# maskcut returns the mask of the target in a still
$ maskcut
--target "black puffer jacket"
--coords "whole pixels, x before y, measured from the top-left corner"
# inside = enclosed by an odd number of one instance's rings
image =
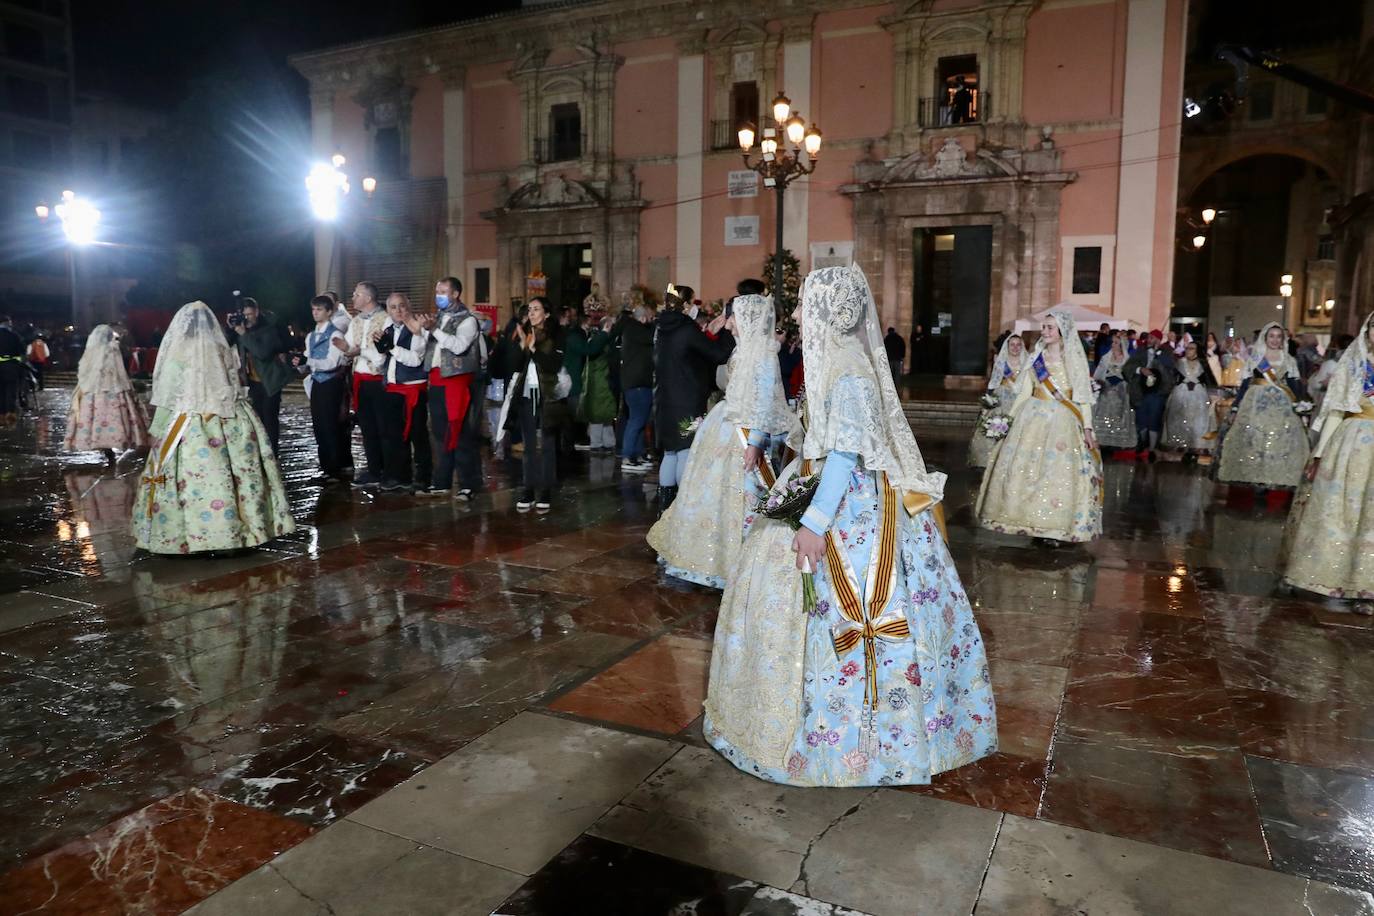
[[[716,341],[710,340],[691,318],[682,312],[669,310],[659,313],[655,323],[654,365],[655,377],[654,408],[655,437],[658,447],[666,452],[690,448],[692,437],[681,433],[682,425],[704,415],[712,388],[715,367],[727,361],[735,345],[734,337],[723,329]]]

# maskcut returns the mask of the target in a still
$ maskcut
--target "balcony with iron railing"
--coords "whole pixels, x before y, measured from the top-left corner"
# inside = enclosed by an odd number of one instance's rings
[[[729,119],[720,119],[710,121],[710,150],[714,151],[739,150],[738,139],[738,126]]]
[[[919,126],[923,128],[932,128],[955,127],[986,122],[990,114],[990,93],[982,90],[970,91],[971,99],[966,111],[961,110],[962,106],[956,106],[949,94],[943,94],[932,97],[927,97],[919,99]]]
[[[574,138],[562,138],[540,137],[534,140],[534,163],[539,164],[545,164],[574,161],[581,159],[587,147],[585,134]]]

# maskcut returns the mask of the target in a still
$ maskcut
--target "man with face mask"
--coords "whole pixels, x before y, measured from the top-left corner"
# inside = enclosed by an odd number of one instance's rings
[[[479,453],[483,399],[482,372],[487,360],[486,343],[477,317],[461,300],[462,284],[456,277],[446,277],[437,282],[435,288],[436,315],[423,315],[422,324],[430,333],[425,361],[431,388],[428,402],[431,446],[433,454],[433,480],[421,484],[418,495],[443,496],[452,492],[455,464],[460,480],[456,497],[466,501],[483,488]]]

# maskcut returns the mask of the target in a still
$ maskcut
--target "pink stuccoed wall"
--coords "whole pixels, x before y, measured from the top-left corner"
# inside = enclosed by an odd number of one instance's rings
[[[701,236],[694,247],[677,239],[680,35],[618,44],[613,51],[626,61],[616,74],[612,133],[617,171],[632,162],[647,206],[640,219],[639,258],[642,281],[652,257],[669,257],[675,278],[695,285],[704,299],[731,295],[738,278],[759,275],[774,238],[774,193],[760,184],[757,198],[728,199],[727,173],[743,167],[738,152],[701,152]],[[1078,176],[1063,190],[1059,229],[1064,236],[1113,236],[1118,230],[1118,205],[1129,0],[1039,8],[1029,19],[1022,83],[1028,146],[1036,142],[1041,125],[1053,125],[1065,168]],[[803,113],[821,127],[826,139],[819,167],[805,188],[808,204],[807,243],[854,240],[851,202],[837,190],[852,180],[854,163],[865,157],[886,158],[895,102],[893,37],[879,22],[898,10],[893,3],[820,13],[811,32],[810,110]],[[495,228],[479,214],[500,204],[500,182],[523,168],[521,99],[507,61],[467,67],[465,100],[462,246],[467,261],[496,258]],[[1186,0],[1168,0],[1157,148],[1159,159],[1150,321],[1163,321],[1170,284],[1179,117],[1174,108],[1181,80]],[[444,174],[443,84],[437,75],[417,79],[412,111],[410,170],[416,178]],[[367,161],[362,110],[342,91],[333,106],[335,144],[353,161]],[[724,218],[729,215],[758,215],[761,244],[739,248],[724,245]],[[709,53],[703,67],[701,130],[709,146],[711,120],[728,118],[729,112],[717,111]],[[677,256],[701,252],[700,277],[678,276]],[[578,59],[577,50],[566,46],[550,53],[549,66]],[[935,10],[978,7],[981,0],[935,0]],[[780,49],[778,67],[780,88],[789,89]],[[764,109],[778,86],[760,87]],[[809,247],[795,252],[809,268]],[[568,178],[578,177],[575,167],[558,167]],[[942,138],[931,134],[929,149]],[[960,137],[972,149],[972,136]]]

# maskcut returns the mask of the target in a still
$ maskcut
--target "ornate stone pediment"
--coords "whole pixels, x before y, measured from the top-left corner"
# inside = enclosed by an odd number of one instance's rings
[[[918,151],[898,161],[887,169],[880,179],[882,183],[937,180],[1014,177],[1019,173],[1015,164],[987,149],[978,149],[973,157],[969,157],[963,146],[955,138],[947,138],[931,157],[923,151]]]
[[[603,204],[603,199],[587,183],[574,179],[568,179],[561,174],[547,174],[539,181],[527,183],[510,194],[505,205],[505,210],[519,210],[560,207],[570,207]]]

